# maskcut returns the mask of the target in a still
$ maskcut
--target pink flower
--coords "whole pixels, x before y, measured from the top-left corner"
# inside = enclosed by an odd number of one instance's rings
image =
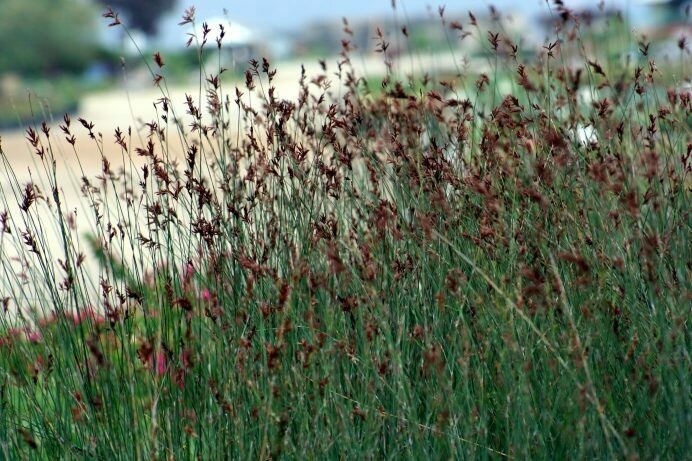
[[[54,311],[50,311],[52,312],[47,316],[40,319],[38,321],[39,326],[44,327],[54,323],[57,321],[57,317]]]
[[[103,324],[105,321],[105,317],[102,315],[93,313],[91,317],[95,324]]]
[[[211,292],[207,289],[203,289],[201,293],[201,297],[204,301],[208,301],[211,300]]]
[[[76,312],[73,312],[72,315],[72,320],[75,326],[79,325],[81,323],[82,319],[80,315]]]
[[[166,373],[166,358],[165,353],[161,351],[156,354],[155,359],[155,367],[156,373],[160,376]]]
[[[75,326],[77,326],[82,323],[86,319],[90,319],[96,324],[101,324],[105,322],[105,318],[103,315],[96,313],[92,306],[87,306],[80,311],[72,313],[72,320]]]
[[[13,342],[13,340],[22,336],[26,340],[32,343],[36,343],[40,342],[43,338],[42,333],[38,330],[32,330],[28,327],[23,328],[13,328],[9,329],[8,334],[3,342],[9,345]]]
[[[43,338],[42,333],[38,330],[34,330],[26,329],[25,332],[25,336],[28,341],[32,343],[40,343]]]
[[[194,266],[189,262],[183,267],[182,282],[185,284],[187,284],[195,273],[196,272]]]

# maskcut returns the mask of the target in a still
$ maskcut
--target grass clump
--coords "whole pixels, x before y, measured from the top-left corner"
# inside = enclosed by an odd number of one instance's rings
[[[642,53],[626,67],[607,67],[585,51],[578,24],[566,12],[558,35],[562,45],[549,44],[530,61],[517,62],[515,45],[498,29],[489,34],[471,24],[468,31],[485,45],[492,72],[437,81],[433,76],[401,77],[393,67],[374,95],[352,68],[348,40],[336,66],[313,78],[302,75],[297,101],[280,99],[270,61],[251,61],[243,84],[226,91],[221,74],[201,69],[199,98],[187,96],[184,116],[166,95],[165,62],[159,54],[151,62],[153,77],[162,90],[158,118],[148,123],[142,141],[129,131],[114,132],[123,157],[119,171],[104,154],[100,176],[82,179],[83,199],[93,217],[91,237],[86,243],[55,179],[54,134],[47,125],[26,131],[51,189],[44,194],[33,184],[12,183],[19,212],[0,215],[4,310],[19,306],[20,324],[9,325],[0,342],[0,453],[7,458],[189,459],[355,458],[683,459],[690,449],[689,246],[690,94],[681,85],[660,86],[662,71]],[[84,129],[100,150],[106,141],[86,119],[76,126],[67,116],[59,128],[76,155],[82,148],[72,133]],[[492,75],[514,73],[510,92],[504,95]],[[388,45],[381,35],[377,48],[389,62]],[[48,250],[52,231],[62,251]],[[206,36],[198,37],[200,47],[218,44]],[[454,21],[450,33],[467,30]],[[182,22],[194,21],[191,9]]]

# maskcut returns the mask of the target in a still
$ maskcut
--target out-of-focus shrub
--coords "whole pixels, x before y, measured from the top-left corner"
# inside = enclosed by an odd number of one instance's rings
[[[90,3],[79,0],[0,0],[0,41],[3,50],[0,54],[0,73],[10,71],[24,75],[52,75],[64,73],[78,73],[83,71],[94,56],[97,46],[96,34],[94,27],[98,12]]]

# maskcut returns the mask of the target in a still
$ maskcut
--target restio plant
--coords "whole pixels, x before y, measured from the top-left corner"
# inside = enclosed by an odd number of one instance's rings
[[[144,57],[163,96],[155,102],[159,116],[142,127],[114,129],[120,157],[103,154],[111,135],[87,120],[65,118],[57,128],[44,124],[26,129],[45,187],[19,181],[0,146],[5,174],[0,219],[0,298],[4,309],[0,350],[0,458],[18,459],[684,459],[690,454],[690,168],[691,164],[689,50],[684,39],[679,42],[679,60],[657,64],[639,37],[617,37],[636,46],[630,54],[604,60],[598,53],[603,44],[588,43],[585,21],[554,1],[555,32],[540,50],[530,53],[504,30],[501,12],[494,10],[486,26],[473,14],[455,21],[439,8],[440,23],[454,52],[458,40],[476,40],[488,59],[485,71],[459,65],[458,74],[444,77],[399,70],[384,32],[375,31],[375,48],[390,65],[375,91],[353,68],[348,23],[338,64],[325,64],[321,75],[301,77],[298,99],[286,100],[274,87],[276,71],[267,59],[251,60],[243,83],[228,82],[221,68],[211,72],[201,64],[199,91],[186,97],[182,111],[167,89],[165,56]],[[102,174],[81,178],[82,204],[66,203],[55,171],[66,167],[55,160],[58,147],[80,159],[84,151],[101,152]],[[190,44],[223,52],[223,38],[203,33]],[[76,207],[92,221],[88,236],[76,224]],[[404,47],[409,33],[403,21],[395,39]],[[194,22],[194,9],[188,9],[182,23]],[[104,15],[123,28],[115,11]]]

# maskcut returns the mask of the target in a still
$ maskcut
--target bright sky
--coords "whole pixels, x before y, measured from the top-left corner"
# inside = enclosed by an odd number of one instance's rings
[[[186,7],[193,4],[197,7],[198,19],[202,20],[206,17],[220,16],[224,8],[228,10],[231,22],[235,21],[259,28],[266,27],[274,29],[294,30],[315,20],[348,18],[357,19],[370,16],[391,14],[391,0],[179,0],[173,18],[179,18]],[[410,16],[425,14],[430,6],[435,12],[440,4],[445,4],[448,12],[486,11],[489,5],[493,4],[501,10],[521,12],[530,16],[546,8],[546,0],[396,0],[400,11],[405,11]],[[606,5],[627,9],[640,10],[640,0],[607,0]],[[599,0],[564,0],[569,7],[597,6]]]
[[[282,33],[297,31],[313,22],[328,20],[339,20],[344,16],[353,21],[370,17],[392,17],[391,0],[178,0],[177,6],[162,22],[157,46],[165,49],[182,47],[187,38],[178,25],[185,9],[191,5],[195,5],[197,12],[196,17],[198,24],[206,20],[211,20],[210,26],[214,26],[218,18],[223,18],[223,10],[227,9],[231,27],[235,23],[244,26],[268,39],[274,38]],[[542,12],[547,11],[546,0],[396,0],[398,21],[427,14],[431,11],[437,16],[438,5],[446,5],[447,16],[463,14],[462,20],[466,19],[466,14],[468,10],[482,14],[486,12],[491,4],[504,12],[517,13],[529,19]],[[634,26],[647,24],[647,7],[641,4],[646,0],[606,0],[606,5],[612,8],[617,7],[627,13]],[[588,7],[595,8],[599,0],[564,0],[566,5],[573,8]]]

